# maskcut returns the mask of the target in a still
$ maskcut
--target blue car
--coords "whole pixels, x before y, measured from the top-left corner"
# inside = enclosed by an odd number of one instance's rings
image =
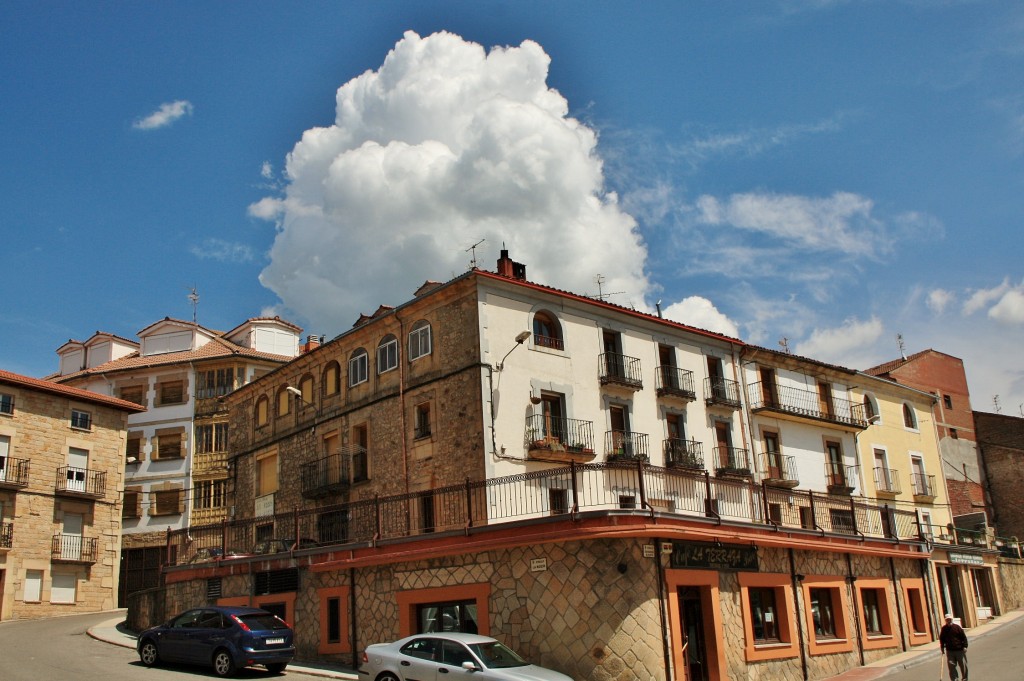
[[[273,674],[282,673],[295,654],[293,632],[289,625],[273,614],[256,608],[210,606],[189,610],[176,616],[166,623],[143,631],[138,638],[137,649],[141,662],[149,668],[163,662],[211,666],[217,676],[226,677],[234,674],[238,669],[253,665],[262,665]]]

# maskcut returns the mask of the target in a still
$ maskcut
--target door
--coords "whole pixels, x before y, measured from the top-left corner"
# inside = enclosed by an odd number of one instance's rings
[[[684,666],[684,678],[688,681],[710,681],[709,671],[707,661],[707,649],[702,605],[701,600],[700,587],[680,587],[678,591],[679,607],[681,623]]]
[[[827,454],[828,486],[846,487],[847,485],[845,470],[840,443],[830,441],[826,443]]]
[[[877,448],[873,450],[875,465],[875,481],[878,491],[888,492],[892,490],[890,472],[887,466],[887,459],[885,451]]]
[[[611,432],[611,450],[608,454],[615,454],[623,456],[631,456],[633,450],[629,428],[628,412],[625,406],[619,405],[610,405],[609,412]]]
[[[324,470],[326,478],[323,482],[327,485],[336,485],[343,482],[341,465],[340,444],[340,434],[336,432],[324,437],[324,453],[326,460]],[[344,481],[347,482],[347,475]]]
[[[542,393],[543,435],[548,442],[562,442],[565,435],[566,425],[563,406],[563,399],[560,394],[548,393]]]
[[[739,468],[732,451],[730,430],[728,422],[715,421],[716,449],[718,466],[722,468]]]
[[[961,586],[957,568],[950,566],[939,566],[938,571],[943,609],[944,612],[952,613],[955,617],[959,618],[963,621],[965,612],[961,595]]]
[[[763,435],[767,469],[769,478],[776,480],[785,480],[785,472],[782,465],[782,459],[779,444],[779,436],[777,432],[765,431]]]
[[[623,378],[625,374],[619,333],[611,331],[603,331],[603,345],[605,356],[605,365],[607,376]]]
[[[708,356],[707,359],[708,373],[711,395],[714,400],[720,402],[727,401],[727,393],[724,381],[722,362],[718,357]]]
[[[88,451],[72,447],[69,449],[68,458],[68,464],[66,476],[66,489],[70,491],[86,492],[86,477],[88,465]]]
[[[10,447],[10,436],[0,436],[0,482],[7,481],[7,473],[8,459]]]
[[[778,404],[775,380],[775,371],[769,368],[761,367],[759,371],[761,387],[762,399],[765,406],[775,406]]]
[[[679,383],[675,366],[674,357],[674,348],[667,346],[659,345],[659,362],[661,374],[662,387],[672,389],[679,389]]]
[[[82,542],[83,516],[79,514],[65,514],[63,520],[63,526],[61,540],[61,558],[67,560],[80,560],[82,551]]]
[[[818,383],[819,403],[819,410],[822,415],[830,418],[834,416],[834,409],[831,385],[823,382]]]

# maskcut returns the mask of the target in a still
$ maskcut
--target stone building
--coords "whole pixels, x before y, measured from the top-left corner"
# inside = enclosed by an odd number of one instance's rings
[[[856,440],[869,424],[852,392],[856,372],[799,358],[757,352],[739,340],[535,283],[503,252],[495,273],[475,269],[444,284],[427,282],[408,302],[361,317],[352,329],[227,395],[234,513],[232,520],[170,533],[163,606],[169,611],[208,602],[254,604],[279,612],[295,626],[299,656],[352,663],[365,645],[421,631],[457,629],[493,634],[535,661],[581,679],[818,679],[933,640],[938,616],[935,586],[928,572],[929,549],[916,510],[897,508],[862,494]],[[754,404],[761,364],[776,369],[778,399]],[[781,475],[775,454],[800,457],[798,481]],[[156,615],[140,600],[129,608],[135,627]],[[803,411],[793,400],[790,388],[812,394],[813,406]],[[763,444],[773,426],[786,450]]]
[[[129,416],[142,412],[144,408],[129,402],[0,370],[0,619],[26,619],[113,609],[117,596],[126,425]]]
[[[119,606],[123,606],[127,593],[159,584],[167,531],[222,520],[228,513],[228,420],[223,398],[230,391],[298,355],[300,328],[276,317],[250,319],[228,332],[213,331],[193,322],[165,318],[139,331],[137,342],[99,331],[85,341],[70,340],[58,349],[59,371],[49,380],[117,397],[147,408],[130,416],[124,464],[126,472]]]

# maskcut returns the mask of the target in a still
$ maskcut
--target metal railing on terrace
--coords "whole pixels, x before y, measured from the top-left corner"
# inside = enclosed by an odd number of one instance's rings
[[[355,501],[171,531],[168,535],[167,563],[189,563],[201,549],[221,548],[225,557],[250,555],[256,541],[256,527],[272,526],[274,537],[299,537],[327,546],[364,544],[447,531],[468,532],[475,528],[507,522],[589,512],[629,512],[651,514],[654,499],[659,511],[670,516],[698,518],[715,522],[798,528],[826,533],[922,542],[914,512],[894,509],[867,500],[843,499],[819,493],[774,487],[737,478],[715,478],[707,472],[653,466],[637,460],[628,465],[600,463],[578,464],[458,485],[421,492]],[[323,548],[307,548],[302,553],[316,553]],[[631,505],[623,506],[623,499],[632,499]]]
[[[716,446],[713,450],[713,457],[715,470],[719,473],[730,473],[746,475],[751,474],[751,467],[748,449],[743,448],[720,446]]]
[[[669,438],[664,441],[664,455],[666,467],[677,467],[695,470],[703,470],[705,466],[702,449],[703,443],[694,439],[688,440],[681,438]]]
[[[301,494],[307,498],[323,498],[347,489],[352,483],[365,481],[367,477],[367,449],[358,445],[347,445],[341,451],[301,465],[300,470]]]
[[[639,359],[615,353],[604,353],[599,356],[599,382],[603,385],[614,384],[637,390],[642,389],[642,383],[641,364]]]
[[[612,430],[605,433],[605,452],[609,461],[616,460],[638,460],[649,461],[648,434],[629,431]]]
[[[0,457],[0,487],[24,487],[28,485],[30,464],[29,460],[9,457]]]
[[[57,534],[52,537],[51,554],[51,560],[61,562],[86,563],[91,564],[97,561],[97,539],[79,535]]]
[[[735,381],[719,377],[706,377],[704,386],[705,401],[707,405],[718,405],[736,408],[740,408],[740,395],[739,384]]]
[[[873,469],[873,474],[876,491],[880,493],[901,494],[901,486],[897,469],[889,469],[882,467],[877,467]]]
[[[824,398],[816,391],[795,388],[790,386],[766,385],[760,381],[747,386],[747,397],[752,411],[770,411],[782,414],[830,422],[858,428],[867,428],[868,423],[864,415],[864,405],[830,395]]]
[[[911,477],[914,496],[930,497],[934,498],[936,495],[936,490],[935,475],[930,475],[918,473],[913,473]]]
[[[848,465],[841,463],[829,461],[825,463],[825,469],[826,483],[830,491],[849,494],[857,487],[858,465]]]
[[[765,476],[769,484],[787,487],[795,487],[799,482],[798,472],[795,456],[789,455],[783,455],[776,451],[774,452],[763,452],[761,461],[764,468]]]
[[[93,497],[102,497],[105,492],[105,484],[106,472],[68,466],[57,467],[55,491],[59,493]]]
[[[594,445],[593,422],[576,419],[560,418],[551,417],[544,414],[534,414],[526,418],[525,427],[525,443],[528,449],[549,448],[554,445],[567,449],[577,449],[588,452],[593,453]]]
[[[13,542],[13,523],[2,523],[0,526],[0,548],[4,549],[8,549],[12,548]]]
[[[659,397],[672,396],[691,400],[696,398],[694,383],[693,372],[670,365],[662,365],[657,367],[656,374],[656,393]]]

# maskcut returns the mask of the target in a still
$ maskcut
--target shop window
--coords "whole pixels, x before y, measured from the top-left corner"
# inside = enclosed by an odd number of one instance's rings
[[[924,584],[924,580],[919,578],[904,578],[900,580],[903,592],[905,607],[907,613],[906,617],[909,629],[907,636],[912,646],[930,642],[931,638]]]
[[[833,589],[816,588],[811,590],[811,605],[814,627],[814,634],[817,639],[836,639],[835,610],[833,602]]]
[[[790,576],[785,574],[755,573],[740,573],[739,578],[741,593],[741,603],[743,610],[747,661],[789,658],[799,655],[795,634],[796,628],[793,620],[795,608]]]
[[[478,633],[477,617],[478,613],[476,601],[471,600],[457,602],[421,604],[417,606],[417,633],[451,632]]]
[[[453,586],[400,591],[395,594],[398,607],[400,637],[435,631],[462,631],[490,635],[489,623],[486,617],[491,585],[484,583]]]
[[[873,649],[893,647],[899,643],[893,635],[895,625],[887,594],[891,585],[886,579],[860,579],[856,583],[860,599],[861,613],[860,621],[865,649]]]
[[[803,592],[804,600],[808,605],[806,610],[807,624],[809,632],[809,653],[815,655],[852,651],[853,643],[848,627],[850,609],[847,597],[847,584],[841,576],[806,576],[803,581]]]

